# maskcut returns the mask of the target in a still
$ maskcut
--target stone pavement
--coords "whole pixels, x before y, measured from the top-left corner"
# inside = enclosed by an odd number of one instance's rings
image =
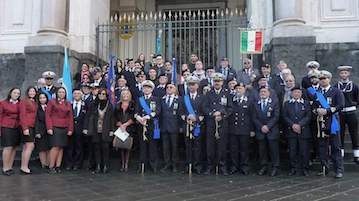
[[[317,177],[313,171],[309,177],[298,176],[292,177],[286,176],[286,172],[282,172],[279,176],[272,178],[268,176],[258,176],[254,174],[247,176],[239,175],[225,176],[200,176],[194,175],[191,177],[182,173],[173,174],[169,173],[165,174],[160,173],[156,175],[149,173],[143,176],[137,174],[133,171],[128,173],[122,173],[113,169],[109,174],[94,175],[86,170],[67,172],[55,175],[49,175],[35,170],[35,174],[28,176],[19,175],[18,172],[11,177],[1,176],[0,183],[0,201],[7,201],[123,201],[145,200],[162,201],[174,201],[178,200],[197,201],[203,200],[207,201],[222,200],[227,200],[231,201],[240,200],[262,201],[267,200],[297,201],[322,200],[333,201],[337,200],[344,201],[359,201],[359,172],[350,171],[346,173],[344,178],[339,180],[334,179],[332,175],[327,177]]]

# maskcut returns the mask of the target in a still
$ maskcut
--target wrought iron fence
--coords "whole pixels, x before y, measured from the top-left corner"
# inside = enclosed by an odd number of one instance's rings
[[[247,27],[247,19],[245,15],[245,11],[240,9],[226,9],[184,10],[166,10],[146,13],[142,12],[137,14],[133,13],[116,14],[112,16],[110,22],[98,25],[96,31],[96,37],[97,45],[96,50],[98,66],[101,60],[107,60],[109,53],[122,59],[127,58],[133,58],[142,53],[148,57],[152,54],[161,54],[169,60],[175,56],[180,65],[189,62],[189,57],[192,53],[197,54],[204,64],[213,66],[217,65],[221,57],[229,57],[233,66],[239,66],[241,62],[241,57],[239,52],[240,38],[240,30]]]

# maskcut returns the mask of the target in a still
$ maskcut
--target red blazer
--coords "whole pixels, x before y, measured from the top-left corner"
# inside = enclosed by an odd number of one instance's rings
[[[23,130],[36,127],[35,126],[35,122],[37,110],[37,105],[35,101],[27,100],[22,100],[19,105],[20,109],[20,124]]]
[[[70,103],[66,101],[63,103],[57,103],[55,98],[49,101],[49,102],[46,109],[46,126],[47,130],[53,129],[54,127],[67,128],[69,132],[70,131],[73,132],[74,123],[73,119],[73,115],[71,103]]]
[[[0,127],[13,128],[17,128],[19,125],[19,115],[20,111],[19,106],[19,102],[15,104],[8,102],[10,101],[5,100],[0,102]]]

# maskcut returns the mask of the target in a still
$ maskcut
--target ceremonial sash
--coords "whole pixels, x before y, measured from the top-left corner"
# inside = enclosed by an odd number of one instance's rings
[[[322,93],[318,92],[312,87],[311,87],[307,89],[310,94],[316,97],[319,102],[324,109],[330,109],[330,105],[329,104]],[[333,113],[332,118],[331,125],[330,134],[335,135],[337,135],[338,134],[340,130],[340,126],[337,119],[336,118],[336,117]]]
[[[40,90],[44,93],[45,93],[49,101],[50,100],[52,99],[52,95],[51,94],[47,89],[48,88],[44,87]]]
[[[160,135],[159,122],[157,118],[153,118],[154,126],[153,140],[154,139],[160,139]],[[147,115],[151,116],[151,113],[152,111],[146,102],[143,96],[141,96],[140,98],[139,96],[139,101],[141,106],[144,110]]]
[[[184,98],[185,105],[187,110],[189,114],[196,116],[196,115],[190,100],[189,95],[185,95]],[[196,123],[194,129],[194,136],[197,137],[200,135],[200,124],[198,123]]]

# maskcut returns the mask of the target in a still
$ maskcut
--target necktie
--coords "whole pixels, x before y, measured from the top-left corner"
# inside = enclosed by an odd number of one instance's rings
[[[170,99],[167,95],[166,100],[166,104],[169,108],[170,104],[168,103],[170,103],[169,99]]]
[[[195,95],[193,93],[191,96],[192,101],[193,100],[195,99]]]
[[[265,112],[266,106],[266,101],[264,100],[262,100],[261,107],[262,112]]]
[[[78,103],[75,103],[75,117],[78,117],[78,113],[79,109],[78,107]]]

